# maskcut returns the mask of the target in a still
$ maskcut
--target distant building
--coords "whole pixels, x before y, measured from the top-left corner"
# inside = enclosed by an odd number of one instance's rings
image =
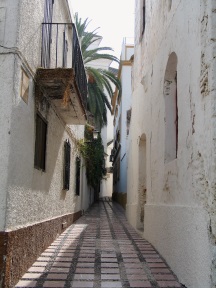
[[[129,138],[127,197],[126,213],[131,224],[137,229],[144,230],[143,235],[161,254],[175,273],[182,284],[189,288],[211,288],[216,287],[216,219],[215,215],[216,207],[215,189],[216,185],[215,169],[216,165],[215,141],[216,127],[215,109],[216,89],[216,67],[215,63],[216,39],[215,21],[216,17],[216,2],[212,0],[201,1],[173,0],[164,1],[136,0],[135,17],[135,50],[134,54],[132,111]]]
[[[92,201],[89,197],[82,160],[77,149],[77,140],[83,138],[84,126],[87,120],[86,114],[87,82],[75,26],[66,0],[30,0],[8,1],[0,0],[0,80],[1,91],[0,102],[0,192],[0,287],[14,287],[15,283],[43,251],[59,234],[79,217]]]
[[[114,140],[112,153],[113,169],[113,198],[118,202],[125,208],[127,199],[127,176],[128,154],[128,139],[130,122],[131,112],[132,93],[131,86],[131,74],[132,58],[134,51],[134,43],[132,38],[124,38],[123,41],[118,74],[118,78],[121,80],[122,86],[122,93],[121,95],[117,89],[112,100],[112,113],[114,117],[113,121],[114,129]]]

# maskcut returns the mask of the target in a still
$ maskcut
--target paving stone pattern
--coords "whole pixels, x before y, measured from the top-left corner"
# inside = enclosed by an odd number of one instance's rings
[[[183,287],[179,282],[164,260],[152,246],[138,234],[127,221],[124,214],[124,210],[117,204],[110,201],[103,200],[95,204],[79,219],[59,236],[41,255],[33,265],[22,278],[15,287],[51,287],[78,288],[82,287],[87,288],[116,288],[143,287],[148,288],[152,287],[159,288]]]

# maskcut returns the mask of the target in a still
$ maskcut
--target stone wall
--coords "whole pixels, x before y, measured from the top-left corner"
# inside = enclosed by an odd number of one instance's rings
[[[78,219],[81,215],[81,211],[72,214],[66,215],[50,220],[46,221],[30,226],[16,230],[11,231],[7,232],[0,232],[0,287],[5,288],[12,288],[22,276],[32,265],[43,251],[69,226]]]

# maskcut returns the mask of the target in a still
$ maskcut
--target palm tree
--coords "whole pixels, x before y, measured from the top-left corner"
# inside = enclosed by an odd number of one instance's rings
[[[103,47],[91,48],[90,46],[102,38],[97,33],[98,28],[91,32],[87,32],[86,30],[89,23],[87,18],[83,21],[78,16],[78,12],[75,15],[75,21],[78,35],[80,39],[81,43],[81,49],[85,68],[88,79],[88,97],[87,102],[89,111],[93,114],[96,124],[101,128],[107,124],[107,108],[111,111],[110,99],[112,98],[114,92],[112,83],[119,91],[121,94],[121,85],[120,81],[113,72],[104,69],[91,67],[91,62],[96,60],[103,59],[111,60],[119,63],[119,59],[113,55],[106,53],[100,53],[106,51],[113,51],[112,47]]]

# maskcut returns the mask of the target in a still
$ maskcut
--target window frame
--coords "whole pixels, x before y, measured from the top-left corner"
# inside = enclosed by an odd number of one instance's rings
[[[41,170],[44,172],[46,171],[46,166],[47,138],[48,124],[47,122],[41,114],[37,112],[36,114],[35,125],[35,145],[34,164],[34,168]]]
[[[67,139],[64,143],[64,159],[63,176],[63,190],[69,190],[70,188],[70,166],[71,150],[71,146],[69,140]]]
[[[75,175],[75,195],[79,196],[80,194],[80,180],[81,164],[81,158],[78,156],[77,155],[75,162],[76,160],[75,167],[76,168]]]

